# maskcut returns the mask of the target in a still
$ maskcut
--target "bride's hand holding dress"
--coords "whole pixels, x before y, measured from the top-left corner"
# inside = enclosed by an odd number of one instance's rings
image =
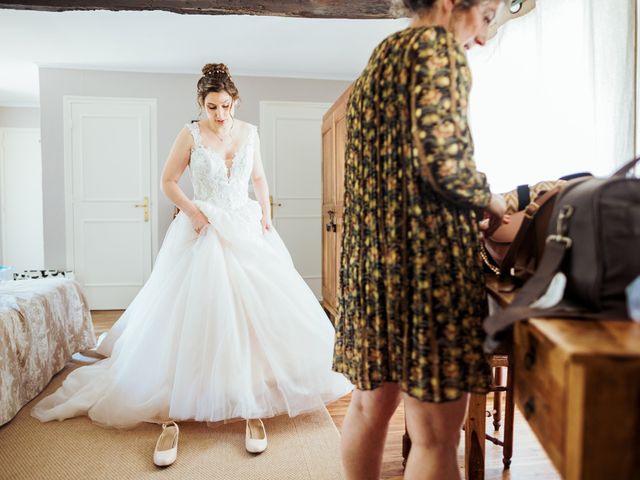
[[[209,224],[207,217],[198,209],[191,215],[189,215],[189,220],[190,218],[194,231],[199,235],[203,229]]]
[[[263,216],[261,222],[263,230],[263,234],[264,233],[270,232],[272,228],[272,224],[270,218]]]
[[[198,235],[204,227],[209,224],[209,220],[202,212],[193,201],[186,196],[180,187],[178,183],[180,179],[189,165],[190,158],[190,154],[193,143],[192,137],[187,129],[182,129],[175,140],[162,172],[161,188],[164,194],[182,211],[188,216],[192,224],[194,230]]]
[[[262,219],[261,217],[262,232],[265,233],[272,231],[271,212],[271,203],[270,203],[268,186],[261,158],[259,138],[256,135],[255,140],[253,164],[251,175],[251,180],[256,198],[262,209]]]

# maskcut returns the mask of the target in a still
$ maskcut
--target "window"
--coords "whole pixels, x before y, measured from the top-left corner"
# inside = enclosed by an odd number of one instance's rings
[[[495,192],[510,190],[519,184],[551,179],[579,171],[590,171],[597,175],[608,175],[617,166],[629,160],[634,155],[635,101],[635,0],[607,2],[605,6],[598,0],[563,0],[562,2],[540,1],[532,12],[507,23],[486,47],[470,50],[469,55],[474,81],[470,102],[470,120],[475,142],[477,168],[486,172]]]

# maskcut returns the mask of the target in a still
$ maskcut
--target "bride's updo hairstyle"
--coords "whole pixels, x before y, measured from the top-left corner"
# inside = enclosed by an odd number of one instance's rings
[[[225,91],[231,96],[234,101],[239,100],[239,93],[237,88],[231,78],[228,67],[222,63],[216,64],[206,64],[202,69],[202,77],[198,80],[197,87],[197,97],[199,106],[204,107],[204,101],[207,95],[212,92],[217,93]]]

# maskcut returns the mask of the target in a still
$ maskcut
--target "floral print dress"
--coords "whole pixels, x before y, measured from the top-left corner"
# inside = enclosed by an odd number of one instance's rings
[[[485,176],[477,171],[473,159],[473,145],[467,122],[467,103],[471,80],[465,52],[445,28],[437,27],[408,28],[388,37],[374,51],[365,70],[356,81],[348,103],[348,125],[345,176],[344,219],[334,370],[345,374],[360,390],[371,390],[386,382],[396,383],[411,396],[424,401],[441,402],[457,399],[465,392],[485,392],[490,384],[490,369],[483,350],[484,333],[481,324],[487,312],[483,272],[479,252],[478,212],[488,205],[491,194]]]

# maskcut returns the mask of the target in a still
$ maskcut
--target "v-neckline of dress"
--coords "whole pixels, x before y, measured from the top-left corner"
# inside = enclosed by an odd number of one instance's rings
[[[249,143],[251,137],[249,137],[237,148],[235,152],[231,157],[231,161],[230,165],[227,165],[226,156],[208,146],[203,143],[202,138],[199,122],[195,122],[195,125],[198,131],[198,143],[197,147],[200,147],[204,150],[208,152],[212,155],[220,159],[227,172],[226,176],[228,181],[232,180],[234,166],[235,166],[238,155],[244,150]]]

